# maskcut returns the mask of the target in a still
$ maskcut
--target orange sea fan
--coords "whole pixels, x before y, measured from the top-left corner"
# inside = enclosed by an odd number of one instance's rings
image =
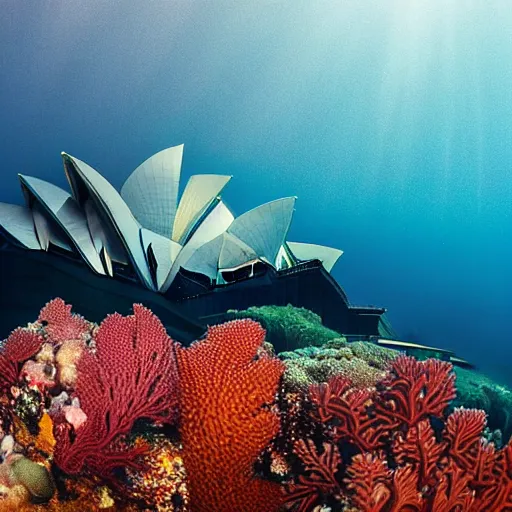
[[[209,328],[206,339],[195,343],[189,348],[177,347],[177,356],[179,376],[180,426],[184,462],[188,477],[191,509],[197,512],[271,512],[279,510],[283,500],[283,494],[277,484],[258,478],[254,473],[254,462],[279,430],[279,418],[271,409],[284,367],[280,361],[259,350],[265,338],[265,331],[257,322],[247,320],[237,320]]]

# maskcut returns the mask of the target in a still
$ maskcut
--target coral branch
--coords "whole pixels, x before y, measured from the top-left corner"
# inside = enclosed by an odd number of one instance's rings
[[[322,496],[326,496],[340,490],[340,485],[336,478],[336,474],[339,468],[341,460],[337,447],[331,444],[324,443],[323,448],[323,453],[319,454],[312,440],[300,440],[296,443],[294,451],[299,457],[308,475],[300,475],[298,483],[290,486],[287,491],[286,503],[298,507],[294,510],[298,512],[307,512],[319,501]]]
[[[433,359],[429,359],[425,361],[418,361],[411,357],[403,355],[392,362],[390,375],[381,383],[387,390],[381,394],[382,400],[378,409],[379,413],[385,416],[390,414],[408,427],[416,424],[430,416],[441,417],[449,404],[456,396],[455,377],[450,363]]]
[[[128,433],[137,419],[142,418],[171,423],[175,420],[177,402],[176,393],[176,371],[173,344],[159,320],[148,310],[140,305],[134,305],[134,315],[129,317],[113,314],[106,318],[101,325],[95,338],[95,352],[88,350],[83,352],[77,364],[78,373],[75,394],[79,399],[81,408],[87,417],[85,422],[71,437],[69,424],[61,423],[56,426],[55,436],[58,443],[55,450],[55,462],[65,471],[72,474],[79,473],[85,465],[91,471],[105,475],[115,467],[135,464],[134,459],[142,450],[120,450],[113,445],[120,436]]]
[[[35,355],[39,350],[43,342],[42,336],[35,332],[25,328],[16,328],[10,335],[0,346],[0,391],[4,391],[18,382],[22,363]]]

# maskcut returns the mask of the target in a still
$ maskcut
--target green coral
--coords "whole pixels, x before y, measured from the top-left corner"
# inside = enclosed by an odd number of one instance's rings
[[[457,378],[456,382],[457,390],[457,397],[453,404],[454,407],[459,406],[463,406],[467,408],[474,408],[486,410],[488,416],[487,425],[491,431],[498,429],[502,432],[504,441],[512,435],[512,390],[493,381],[486,376],[476,371],[456,367],[455,371]]]
[[[338,333],[322,325],[320,316],[304,308],[298,308],[291,305],[285,306],[271,306],[251,307],[243,311],[230,310],[228,314],[230,318],[250,318],[259,322],[267,330],[267,340],[273,344],[277,352],[309,347],[320,347],[332,340],[337,339],[346,343],[343,337]]]

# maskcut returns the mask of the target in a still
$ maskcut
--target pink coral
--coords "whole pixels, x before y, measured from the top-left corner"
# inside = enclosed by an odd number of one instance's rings
[[[86,466],[92,472],[107,475],[117,466],[136,466],[135,457],[145,450],[118,449],[114,444],[122,435],[129,433],[136,419],[143,418],[161,422],[174,422],[176,415],[176,371],[173,342],[168,336],[162,324],[148,309],[136,304],[133,316],[126,317],[116,314],[108,316],[101,324],[95,338],[95,351],[85,350],[77,364],[78,376],[74,394],[79,398],[81,408],[87,417],[83,425],[70,435],[71,425],[57,421],[54,434],[57,441],[55,452],[55,461],[66,473],[77,474]]]
[[[32,360],[27,360],[23,366],[20,373],[21,378],[25,379],[28,383],[29,387],[34,387],[41,391],[43,391],[54,386],[55,384],[54,378],[55,370],[53,366],[49,364],[41,362],[37,362]]]
[[[87,416],[81,408],[75,405],[66,405],[62,407],[62,412],[67,422],[73,427],[74,431],[77,431],[87,420]]]

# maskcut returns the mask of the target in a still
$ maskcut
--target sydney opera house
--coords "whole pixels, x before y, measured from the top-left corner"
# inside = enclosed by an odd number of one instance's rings
[[[228,310],[264,305],[292,305],[309,309],[320,315],[325,325],[347,335],[397,339],[381,307],[353,306],[330,272],[342,253],[339,249],[288,240],[288,233],[293,216],[296,197],[288,197],[269,202],[235,217],[220,196],[231,176],[204,174],[192,175],[178,198],[183,146],[175,146],[155,154],[134,170],[118,192],[100,173],[78,158],[62,152],[63,167],[69,186],[69,192],[38,178],[19,174],[25,206],[0,203],[0,340],[15,327],[36,316],[41,304],[59,295],[88,319],[99,321],[112,310],[127,314],[134,302],[141,302],[152,308],[176,339],[186,342],[201,336],[207,324],[222,320]]]

